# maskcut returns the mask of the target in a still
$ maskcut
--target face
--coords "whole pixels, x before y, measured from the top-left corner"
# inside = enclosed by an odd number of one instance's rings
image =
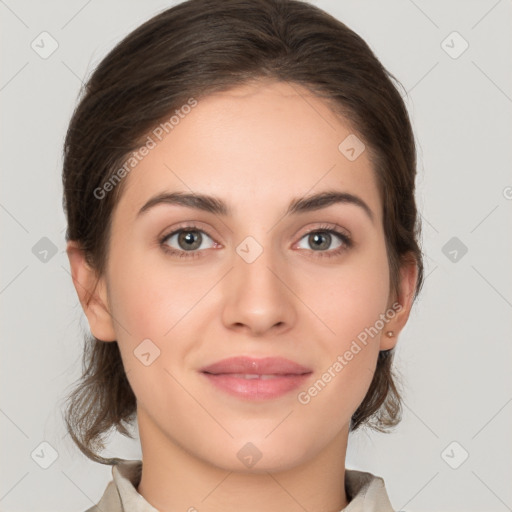
[[[110,318],[129,381],[137,399],[137,411],[142,444],[153,442],[183,447],[187,452],[220,468],[241,471],[245,454],[263,456],[253,469],[263,471],[291,468],[346,440],[350,418],[363,400],[372,379],[379,350],[391,347],[393,343],[383,335],[390,327],[383,322],[391,307],[389,274],[379,193],[367,150],[351,160],[338,147],[353,131],[348,123],[335,116],[323,102],[298,85],[269,83],[246,85],[201,99],[161,141],[152,134],[156,144],[126,177],[126,187],[113,213],[108,265],[104,279]],[[214,197],[216,201],[176,200],[176,193]],[[166,194],[175,194],[164,200],[148,201]],[[298,200],[320,195],[315,201]]]

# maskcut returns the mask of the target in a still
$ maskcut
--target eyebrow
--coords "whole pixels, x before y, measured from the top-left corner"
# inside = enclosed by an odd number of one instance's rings
[[[139,217],[146,212],[157,205],[166,204],[182,206],[193,208],[219,215],[226,216],[232,216],[232,210],[222,199],[212,196],[196,193],[174,192],[170,193],[164,192],[154,196],[147,201],[138,212],[137,217]],[[360,207],[374,224],[375,217],[372,211],[368,205],[359,197],[353,194],[334,190],[329,190],[307,196],[294,198],[290,203],[284,216],[318,210],[338,203],[351,204]]]

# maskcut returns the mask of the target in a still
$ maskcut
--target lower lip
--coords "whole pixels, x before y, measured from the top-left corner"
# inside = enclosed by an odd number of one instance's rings
[[[207,377],[210,382],[218,388],[236,397],[251,400],[264,400],[276,398],[286,394],[303,385],[310,374],[302,374],[284,375],[266,379],[247,379],[226,374],[215,374],[201,373]]]

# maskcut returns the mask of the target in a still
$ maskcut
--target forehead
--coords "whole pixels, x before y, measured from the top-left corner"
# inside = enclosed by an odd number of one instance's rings
[[[365,201],[372,205],[376,215],[380,212],[379,196],[368,151],[364,151],[354,160],[348,159],[339,146],[349,137],[354,137],[354,131],[349,122],[334,114],[326,103],[302,86],[281,82],[246,84],[199,99],[195,107],[183,111],[166,130],[152,131],[149,135],[152,147],[124,179],[127,181],[117,209],[133,218],[148,198],[158,193],[168,191],[199,192],[221,197],[236,211],[264,206],[281,210],[288,204],[289,198],[333,188],[363,196]],[[159,139],[154,133],[163,133]]]

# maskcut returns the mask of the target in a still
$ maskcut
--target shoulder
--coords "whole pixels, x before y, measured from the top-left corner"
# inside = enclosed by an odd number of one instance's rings
[[[83,512],[123,512],[123,509],[121,501],[114,482],[112,481],[108,483],[108,484],[99,502]]]
[[[347,495],[350,501],[348,505],[340,512],[395,512],[392,506],[388,496],[383,478],[368,472],[361,471],[350,469],[346,469],[345,474],[345,487]]]
[[[121,460],[112,466],[112,479],[108,484],[98,503],[83,512],[123,512],[134,509],[134,505],[138,504],[139,506],[143,503],[146,508],[137,508],[137,510],[150,511],[154,510],[142,497],[137,491],[137,487],[139,483],[142,469],[142,461],[138,460]]]

